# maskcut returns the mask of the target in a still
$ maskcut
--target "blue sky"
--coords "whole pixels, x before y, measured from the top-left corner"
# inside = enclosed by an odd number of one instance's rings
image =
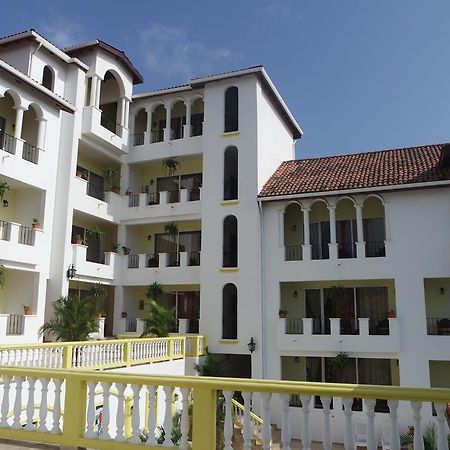
[[[447,29],[450,16],[450,0],[212,0],[170,1],[137,0],[125,2],[97,0],[80,0],[74,1],[16,0],[2,5],[1,34],[6,35],[33,27],[60,46],[100,38],[124,50],[143,74],[145,81],[136,91],[151,90],[184,83],[191,77],[260,64],[264,65],[304,131],[304,136],[297,146],[297,157],[310,157],[450,141],[450,34]]]

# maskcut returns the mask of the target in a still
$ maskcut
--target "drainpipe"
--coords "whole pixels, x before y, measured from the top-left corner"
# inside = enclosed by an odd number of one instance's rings
[[[31,77],[31,65],[33,56],[39,51],[42,45],[42,43],[41,41],[38,45],[38,46],[30,55],[30,59],[28,69],[28,76]]]
[[[260,237],[261,259],[260,285],[261,293],[261,345],[260,343],[261,351],[261,378],[264,379],[266,378],[266,373],[265,369],[266,363],[265,338],[264,333],[265,303],[264,286],[264,263],[265,259],[264,254],[264,248],[263,244],[264,236],[263,215],[262,202],[258,199],[258,208],[260,216]]]

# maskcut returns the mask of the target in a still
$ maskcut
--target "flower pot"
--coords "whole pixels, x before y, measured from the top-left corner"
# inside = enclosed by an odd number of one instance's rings
[[[287,317],[287,313],[285,312],[280,312],[279,314],[279,318],[285,318]]]
[[[74,242],[78,245],[82,245],[83,243],[84,242],[80,239],[81,240],[77,240]]]
[[[125,320],[128,316],[127,312],[122,312],[121,314],[121,318],[125,318]]]
[[[24,315],[32,315],[32,308],[30,307],[24,307]]]
[[[36,223],[32,223],[32,228],[35,229],[40,229],[40,224]]]

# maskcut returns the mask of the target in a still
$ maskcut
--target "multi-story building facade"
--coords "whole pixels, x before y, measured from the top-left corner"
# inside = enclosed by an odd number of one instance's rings
[[[192,80],[186,85],[133,96],[133,86],[143,79],[124,53],[99,40],[61,51],[33,30],[0,40],[0,138],[0,181],[9,185],[0,208],[0,262],[7,268],[7,281],[0,293],[1,319],[8,336],[0,335],[3,342],[34,341],[45,314],[50,317],[52,300],[69,292],[81,295],[97,282],[108,287],[104,333],[108,336],[139,332],[146,309],[146,288],[155,281],[164,287],[164,305],[176,308],[180,331],[207,334],[211,353],[226,355],[229,374],[262,378],[319,381],[334,381],[417,386],[446,386],[450,360],[446,342],[450,330],[448,210],[448,146],[440,145],[308,160],[295,160],[295,142],[303,134],[262,66]],[[32,305],[33,315],[23,319],[21,306]],[[29,230],[33,217],[39,220],[41,229]],[[255,350],[250,354],[247,344],[253,338]]]

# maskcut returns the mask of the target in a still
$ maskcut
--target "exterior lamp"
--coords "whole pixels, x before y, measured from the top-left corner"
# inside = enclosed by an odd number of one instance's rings
[[[9,200],[5,199],[3,201],[3,207],[8,207],[9,205],[8,201]]]
[[[247,345],[250,352],[251,353],[253,353],[255,351],[256,347],[256,342],[255,342],[253,337],[251,337],[250,341]]]
[[[69,280],[74,278],[77,272],[75,267],[74,264],[71,264],[67,270],[66,275]]]

